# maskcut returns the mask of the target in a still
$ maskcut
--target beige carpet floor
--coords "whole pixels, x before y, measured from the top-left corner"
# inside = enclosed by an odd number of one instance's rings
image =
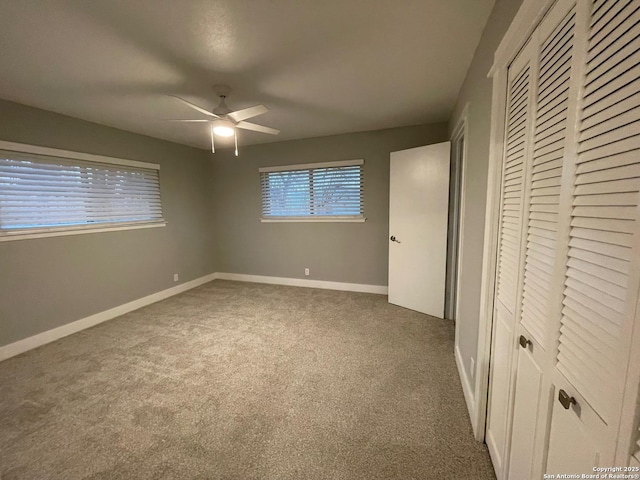
[[[474,441],[453,356],[453,324],[387,304],[386,296],[224,281],[218,280],[0,363],[0,479],[368,479],[495,479],[485,445]]]

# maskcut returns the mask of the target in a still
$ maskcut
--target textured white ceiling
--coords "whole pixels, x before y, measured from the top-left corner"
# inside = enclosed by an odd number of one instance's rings
[[[203,148],[210,148],[205,124],[173,124],[161,120],[169,118],[203,118],[166,94],[177,94],[210,109],[218,102],[211,85],[224,82],[234,89],[227,102],[235,110],[262,103],[271,111],[250,121],[281,129],[278,137],[242,130],[240,144],[252,144],[409,125],[447,120],[493,4],[493,0],[41,0],[0,0],[0,98],[6,99],[111,126]]]

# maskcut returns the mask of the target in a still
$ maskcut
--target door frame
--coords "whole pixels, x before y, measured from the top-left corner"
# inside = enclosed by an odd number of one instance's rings
[[[445,318],[455,321],[456,342],[457,346],[459,324],[458,320],[460,289],[460,278],[463,253],[464,223],[465,201],[465,191],[468,145],[468,114],[469,104],[467,103],[463,109],[451,136],[451,158],[450,167],[456,174],[454,179],[453,175],[450,180],[450,199],[456,203],[450,213],[448,230],[453,232],[452,243],[447,247],[454,247],[454,251],[447,251],[447,262],[451,269],[447,271],[446,281]],[[460,140],[464,141],[462,151],[458,147]],[[453,280],[449,275],[454,272]],[[449,265],[449,258],[450,254],[452,259]]]
[[[485,435],[489,389],[489,378],[495,290],[496,282],[496,262],[497,258],[502,165],[504,145],[504,131],[506,123],[507,80],[508,68],[510,64],[524,46],[555,0],[524,0],[494,54],[494,62],[487,76],[492,80],[491,121],[484,238],[483,245],[481,288],[477,352],[477,367],[475,379],[475,412],[472,423],[475,438],[479,441],[485,441]]]
[[[451,262],[452,266],[451,270],[455,272],[454,284],[448,274],[446,279],[448,291],[446,301],[445,318],[454,320],[455,329],[454,346],[454,356],[468,412],[473,424],[476,416],[476,404],[474,398],[474,390],[471,383],[473,377],[469,377],[465,368],[459,346],[461,321],[459,317],[461,292],[461,284],[460,280],[464,258],[464,249],[463,245],[465,220],[466,178],[469,138],[468,131],[468,121],[469,103],[467,103],[462,110],[450,137],[452,157],[451,164],[452,168],[456,163],[460,173],[457,179],[459,184],[454,186],[455,180],[452,176],[450,188],[453,192],[449,199],[457,202],[457,212],[450,209],[450,216],[449,229],[457,227],[457,232],[452,241],[456,248],[455,259]],[[458,146],[460,139],[464,141],[461,152]],[[458,224],[452,226],[451,212],[454,216],[453,221]],[[451,252],[447,251],[447,258],[448,262]],[[446,315],[453,309],[454,315]]]

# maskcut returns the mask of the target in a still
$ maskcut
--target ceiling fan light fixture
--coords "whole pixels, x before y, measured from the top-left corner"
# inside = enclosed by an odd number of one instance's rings
[[[227,106],[225,100],[231,89],[225,85],[215,85],[214,88],[220,99],[218,106],[212,112],[175,95],[170,95],[182,103],[202,114],[206,115],[214,118],[202,119],[190,119],[176,120],[182,122],[208,122],[210,128],[209,132],[211,141],[211,151],[215,154],[215,137],[234,137],[235,155],[238,156],[238,129],[248,130],[267,134],[276,135],[280,132],[278,129],[268,127],[248,122],[245,120],[265,113],[269,110],[263,105],[257,105],[239,110],[233,111]]]
[[[234,135],[235,131],[233,124],[231,122],[224,120],[221,120],[213,122],[213,133],[220,136],[225,137],[229,137]]]

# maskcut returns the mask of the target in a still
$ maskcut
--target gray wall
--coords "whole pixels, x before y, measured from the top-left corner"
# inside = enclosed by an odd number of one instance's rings
[[[310,268],[310,279],[377,285],[387,285],[388,256],[389,152],[447,140],[447,125],[443,123],[323,137],[240,148],[240,156],[236,158],[229,149],[214,154],[214,196],[217,232],[217,269],[223,272],[297,278],[304,278],[304,267]],[[364,209],[367,220],[363,223],[262,223],[258,167],[342,160],[364,159]]]
[[[468,150],[466,180],[463,187],[465,195],[464,227],[464,237],[462,241],[463,261],[461,265],[460,286],[460,310],[456,313],[460,331],[459,344],[462,358],[467,375],[471,379],[470,359],[476,359],[478,334],[484,229],[488,171],[491,112],[492,80],[486,77],[493,63],[493,55],[523,0],[497,0],[484,31],[461,90],[449,126],[450,133],[455,127],[464,108],[468,102],[468,136],[466,140]]]
[[[0,345],[5,345],[173,286],[173,273],[180,273],[180,283],[214,272],[212,249],[212,220],[209,209],[211,164],[206,151],[143,136],[0,100],[0,140],[11,141],[150,162],[160,164],[162,198],[167,227],[0,242]]]

